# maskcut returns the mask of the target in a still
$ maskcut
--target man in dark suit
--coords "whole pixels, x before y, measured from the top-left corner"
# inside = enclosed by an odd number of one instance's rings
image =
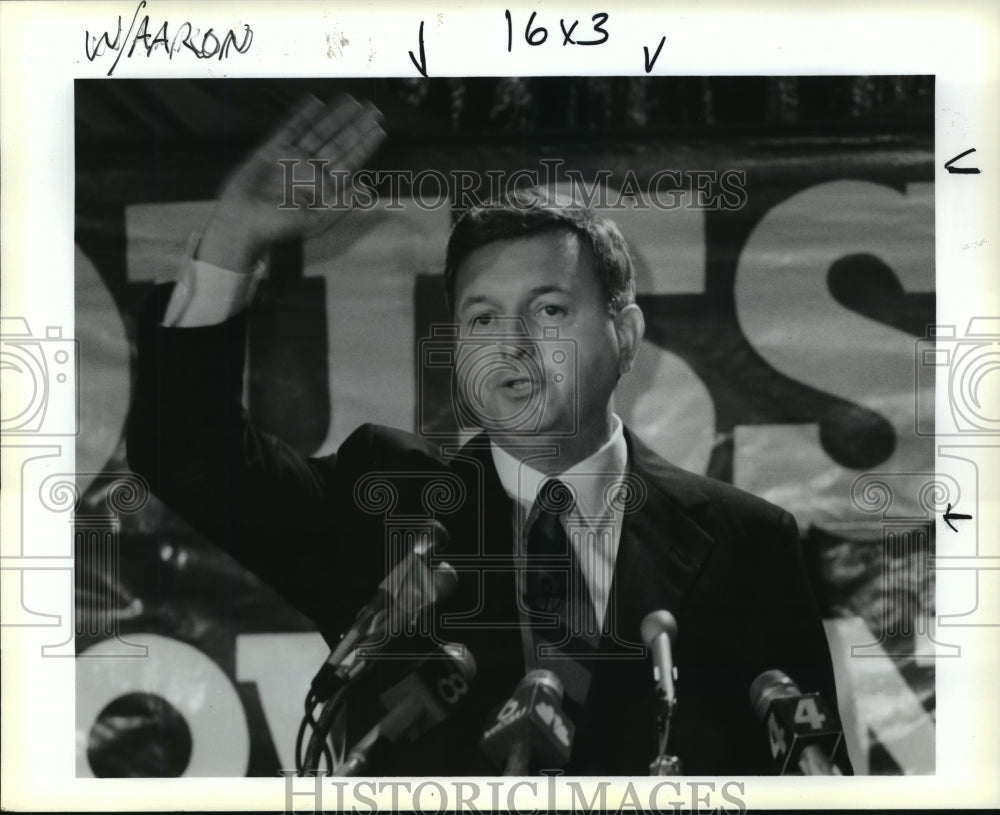
[[[140,324],[138,379],[128,430],[129,460],[169,505],[280,591],[311,618],[332,645],[391,565],[390,531],[406,519],[435,517],[451,532],[447,559],[459,572],[459,588],[437,621],[441,637],[467,645],[479,667],[465,710],[372,768],[376,774],[487,774],[495,771],[476,748],[486,724],[529,668],[550,667],[566,686],[565,710],[577,727],[567,773],[642,776],[657,752],[656,693],[638,629],[646,613],[665,608],[677,619],[678,704],[668,746],[690,774],[759,774],[772,772],[767,738],[747,699],[751,681],[764,670],[779,669],[835,707],[836,695],[825,636],[802,566],[796,524],[788,513],[723,483],[684,472],[650,451],[615,416],[611,402],[618,379],[630,371],[645,328],[634,298],[633,261],[617,226],[584,207],[562,204],[537,193],[462,216],[449,241],[444,283],[458,334],[454,357],[462,412],[487,430],[460,448],[374,424],[359,427],[332,456],[304,460],[272,437],[254,431],[242,406],[245,317],[261,254],[273,241],[305,236],[331,219],[331,210],[276,206],[286,195],[277,159],[328,159],[336,170],[356,171],[382,138],[376,111],[347,98],[329,108],[310,100],[228,180],[194,255],[173,291],[161,288]],[[352,716],[372,722],[373,709],[362,701]]]

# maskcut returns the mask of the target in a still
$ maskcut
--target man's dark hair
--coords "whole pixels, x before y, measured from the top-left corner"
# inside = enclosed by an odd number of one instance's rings
[[[556,195],[537,188],[519,189],[511,198],[467,210],[455,224],[448,241],[444,277],[445,293],[449,310],[453,310],[457,270],[461,262],[468,254],[494,241],[531,236],[548,231],[565,230],[578,235],[594,259],[596,272],[605,294],[610,314],[614,314],[635,301],[634,262],[626,240],[614,222],[600,216],[591,208],[572,201],[566,196]]]

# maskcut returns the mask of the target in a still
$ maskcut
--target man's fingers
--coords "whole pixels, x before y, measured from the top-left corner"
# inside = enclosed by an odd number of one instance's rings
[[[317,153],[322,147],[333,139],[346,127],[350,127],[353,122],[366,115],[366,109],[355,98],[342,93],[328,107],[324,115],[312,123],[310,128],[297,141],[297,147],[307,154]]]
[[[342,162],[345,168],[352,172],[357,171],[375,151],[386,137],[386,132],[376,124],[365,131],[343,155]]]
[[[369,143],[373,135],[384,137],[384,133],[372,116],[361,116],[347,123],[318,150],[317,154],[328,159],[337,166],[352,166],[353,157],[358,151],[359,146]]]
[[[362,104],[348,94],[342,94],[326,105],[311,94],[300,100],[292,113],[254,154],[253,170],[240,177],[249,197],[270,195],[269,188],[281,178],[281,168],[271,162],[276,156],[300,161],[316,159],[325,160],[324,165],[303,171],[308,178],[310,172],[322,173],[322,184],[331,184],[330,170],[339,169],[352,173],[358,170],[384,139],[386,135],[378,123],[383,116],[369,101]],[[306,187],[296,186],[293,200],[302,207],[311,202]],[[267,162],[270,168],[260,175],[260,160]]]
[[[325,156],[338,165],[343,164],[345,154],[355,155],[357,144],[371,144],[370,130],[377,127],[383,115],[369,102],[362,104],[348,94],[340,94],[326,105],[313,95],[309,94],[299,101],[291,116],[277,127],[263,144],[268,148],[291,149],[309,156]],[[368,149],[367,156],[379,142],[379,138]]]
[[[281,122],[269,135],[264,141],[264,145],[285,146],[294,145],[304,134],[309,132],[316,120],[323,115],[325,107],[322,101],[312,94],[306,94],[297,104],[289,118]]]

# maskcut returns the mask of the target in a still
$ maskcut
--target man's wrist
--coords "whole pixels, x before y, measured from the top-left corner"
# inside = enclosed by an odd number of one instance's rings
[[[226,266],[219,266],[195,255],[202,253],[196,251],[203,243],[202,235],[195,233],[190,238],[185,259],[180,268],[175,287],[161,321],[162,326],[183,328],[213,325],[229,319],[249,305],[259,282],[265,273],[266,261],[263,253],[249,272],[239,270],[234,263],[235,255],[231,252],[226,254]]]
[[[231,219],[215,215],[211,218],[206,226],[194,255],[195,259],[226,269],[247,274],[252,272],[265,247],[256,234],[243,223],[236,222]]]

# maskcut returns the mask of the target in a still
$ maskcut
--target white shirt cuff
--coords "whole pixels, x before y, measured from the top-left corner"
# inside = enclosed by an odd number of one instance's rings
[[[198,327],[222,323],[249,306],[266,266],[265,260],[258,261],[250,274],[237,272],[194,258],[194,253],[201,236],[195,235],[189,243],[188,249],[161,324],[167,327]]]

